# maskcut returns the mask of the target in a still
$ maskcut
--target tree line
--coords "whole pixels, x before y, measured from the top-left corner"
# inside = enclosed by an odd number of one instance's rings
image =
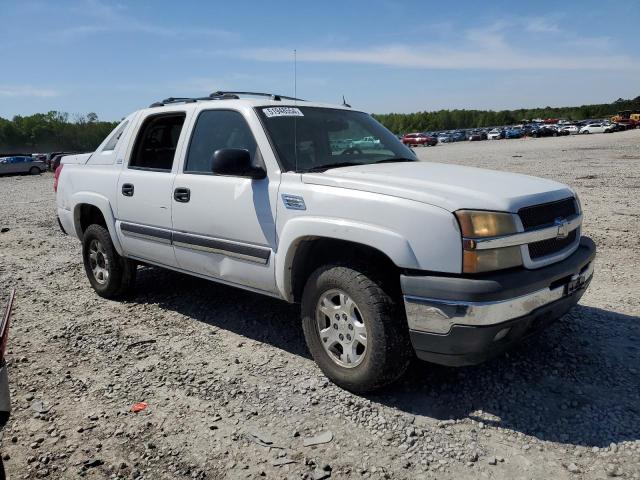
[[[405,114],[394,113],[384,114],[374,114],[375,118],[396,134],[417,131],[433,131],[497,126],[516,124],[525,119],[542,118],[561,118],[575,121],[584,119],[609,117],[623,110],[640,111],[640,96],[631,100],[619,99],[609,104],[597,104],[574,107],[551,107],[495,111],[458,109],[452,110],[427,111]],[[58,151],[93,151],[114,128],[118,122],[100,121],[95,113],[71,116],[67,113],[55,111],[27,116],[15,116],[10,120],[0,118],[0,154]]]
[[[93,151],[114,128],[118,122],[100,121],[95,113],[90,113],[86,115],[76,115],[72,117],[67,113],[54,111],[26,116],[14,116],[11,121],[0,117],[0,154],[45,152],[58,151],[77,151],[82,152]]]
[[[394,113],[372,115],[389,129],[396,134],[420,131],[431,131],[450,130],[464,128],[475,128],[510,125],[521,123],[523,120],[555,118],[577,121],[586,119],[607,118],[624,110],[640,111],[640,96],[631,100],[619,99],[612,103],[602,104],[583,105],[578,107],[551,107],[495,111],[487,110],[472,110],[460,109],[452,110],[426,111],[406,114]]]

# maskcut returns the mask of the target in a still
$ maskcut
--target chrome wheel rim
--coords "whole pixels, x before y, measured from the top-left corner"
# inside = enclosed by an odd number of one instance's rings
[[[367,350],[367,334],[363,316],[354,300],[345,292],[339,289],[333,289],[321,294],[316,307],[316,321],[321,343],[325,351],[332,360],[341,367],[350,368],[356,367],[364,360]]]
[[[109,278],[109,263],[105,249],[101,242],[96,239],[90,241],[89,250],[89,262],[91,270],[95,280],[100,284],[103,285],[107,283]]]

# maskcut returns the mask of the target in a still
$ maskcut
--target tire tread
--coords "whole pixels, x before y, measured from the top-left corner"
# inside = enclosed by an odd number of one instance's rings
[[[398,379],[405,371],[413,356],[408,334],[406,319],[403,311],[394,300],[393,290],[377,271],[361,266],[345,263],[335,263],[322,266],[311,274],[303,295],[303,326],[308,347],[322,371],[335,383],[348,390],[359,393],[373,391],[389,384]],[[361,310],[366,309],[370,314],[365,320],[372,323],[371,328],[375,327],[379,344],[384,346],[382,350],[373,348],[368,352],[369,357],[360,365],[352,369],[346,369],[337,365],[328,357],[317,337],[317,329],[315,323],[315,305],[321,292],[314,291],[318,282],[331,282],[340,284],[345,291],[349,285],[356,285],[367,305],[358,304]]]

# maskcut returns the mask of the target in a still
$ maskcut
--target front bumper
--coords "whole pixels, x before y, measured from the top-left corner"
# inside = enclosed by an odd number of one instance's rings
[[[401,276],[401,282],[411,340],[417,355],[421,359],[447,365],[467,365],[479,363],[538,331],[559,318],[578,302],[591,281],[595,254],[595,244],[588,238],[582,237],[578,248],[571,256],[560,262],[535,270],[522,269],[510,272],[496,273],[473,278],[432,276]]]

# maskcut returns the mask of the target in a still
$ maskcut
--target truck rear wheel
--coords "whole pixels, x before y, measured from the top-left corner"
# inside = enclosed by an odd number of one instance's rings
[[[92,224],[86,230],[83,237],[83,261],[87,276],[94,290],[101,296],[105,298],[118,298],[124,296],[134,289],[137,267],[136,263],[120,256],[115,249],[108,230],[100,225]]]
[[[359,393],[375,390],[394,381],[404,373],[412,356],[405,316],[390,294],[369,274],[358,268],[339,265],[328,265],[319,268],[311,275],[305,287],[302,300],[302,316],[305,339],[313,358],[327,377],[342,388]]]

